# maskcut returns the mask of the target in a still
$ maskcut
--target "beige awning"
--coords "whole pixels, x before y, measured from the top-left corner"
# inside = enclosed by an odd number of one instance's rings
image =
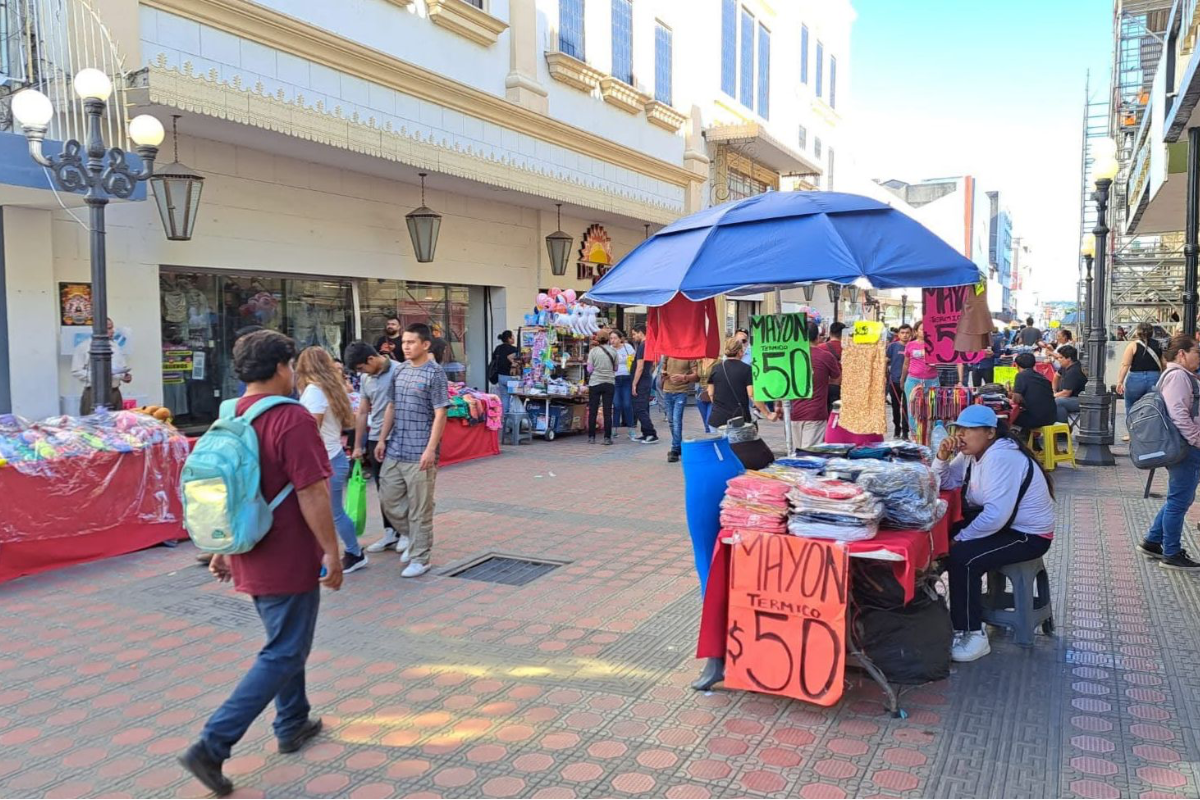
[[[784,144],[769,134],[759,123],[751,122],[737,125],[721,125],[708,128],[704,134],[708,142],[714,144],[728,144],[747,149],[740,154],[782,175],[804,175],[823,174],[821,166],[804,155]]]

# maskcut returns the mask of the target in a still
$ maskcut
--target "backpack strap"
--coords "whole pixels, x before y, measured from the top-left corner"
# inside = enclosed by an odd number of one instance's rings
[[[1019,489],[1018,495],[1015,501],[1012,513],[1006,522],[1004,528],[1011,530],[1023,500],[1031,484],[1034,470],[1034,464],[1031,458],[1026,454],[1027,461],[1026,470],[1023,481]]]
[[[290,397],[280,395],[272,395],[256,402],[239,417],[249,425],[262,414],[271,409],[280,405],[298,403]],[[225,401],[236,403],[237,401]]]

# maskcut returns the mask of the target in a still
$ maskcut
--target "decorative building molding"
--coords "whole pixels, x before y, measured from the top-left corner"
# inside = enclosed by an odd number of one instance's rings
[[[462,0],[426,0],[429,18],[434,23],[485,47],[496,43],[500,34],[508,28],[508,23],[498,19]]]
[[[247,89],[238,77],[223,82],[215,68],[204,75],[194,74],[190,62],[180,70],[167,66],[167,56],[160,53],[153,64],[134,76],[138,87],[147,89],[149,102],[255,127],[423,169],[464,178],[476,182],[666,225],[683,214],[683,202],[665,203],[582,179],[535,160],[483,152],[405,128],[394,129],[390,122],[381,127],[373,117],[363,121],[357,113],[346,119],[339,108],[327,109],[321,101],[309,108],[302,95],[288,101],[282,90],[273,95],[265,93],[261,84]]]
[[[143,5],[170,13],[394,90],[466,114],[679,187],[685,187],[696,177],[681,167],[523,107],[317,27],[306,22],[246,0],[141,0]]]
[[[612,76],[604,76],[600,81],[600,88],[602,96],[605,101],[630,114],[639,114],[651,98],[635,89],[635,88]]]
[[[670,106],[655,100],[651,100],[645,104],[645,112],[649,122],[663,129],[674,133],[679,130],[687,119],[686,115]]]
[[[599,87],[604,74],[600,71],[582,61],[559,51],[547,51],[545,57],[551,77],[576,89],[589,93]]]
[[[397,6],[404,7],[412,6],[413,0],[385,0]]]

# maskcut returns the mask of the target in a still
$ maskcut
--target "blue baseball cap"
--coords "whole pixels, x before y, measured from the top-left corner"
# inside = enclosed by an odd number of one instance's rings
[[[972,405],[961,412],[954,425],[958,427],[971,428],[994,428],[998,426],[998,419],[993,409],[983,405]]]

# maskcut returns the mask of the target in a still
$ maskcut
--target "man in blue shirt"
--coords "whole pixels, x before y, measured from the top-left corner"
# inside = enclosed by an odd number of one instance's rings
[[[907,438],[910,433],[906,400],[902,377],[905,347],[912,337],[912,326],[904,323],[897,331],[895,339],[889,343],[886,350],[888,370],[888,394],[891,401],[894,434],[895,438]]]
[[[970,366],[970,371],[968,381],[969,385],[976,388],[994,382],[994,369],[999,358],[1005,347],[1004,336],[994,327],[991,337],[991,345],[983,359]]]

